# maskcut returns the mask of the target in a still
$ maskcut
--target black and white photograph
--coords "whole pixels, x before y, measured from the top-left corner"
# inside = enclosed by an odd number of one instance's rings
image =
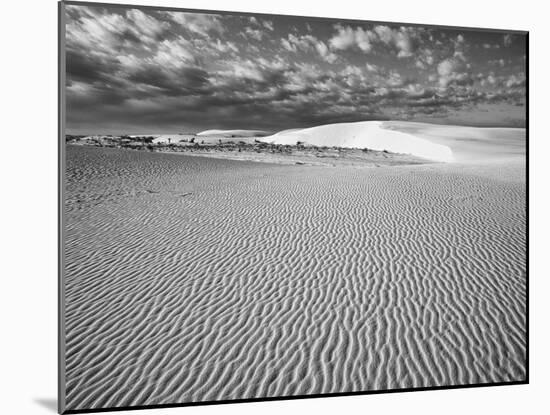
[[[515,30],[435,25],[62,1],[59,5],[60,139],[60,409],[61,413],[410,391],[493,385],[516,385],[528,383],[527,161],[528,157],[528,32]]]

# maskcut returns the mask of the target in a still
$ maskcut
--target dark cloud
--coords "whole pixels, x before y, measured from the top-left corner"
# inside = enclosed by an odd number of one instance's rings
[[[107,81],[117,66],[112,61],[108,61],[104,59],[99,59],[85,53],[72,50],[67,50],[66,57],[67,79],[71,81],[78,81],[91,83],[95,83],[99,81]]]
[[[151,65],[145,65],[139,68],[134,72],[128,75],[127,79],[132,83],[139,85],[145,85],[153,87],[157,89],[157,94],[160,93],[167,96],[179,96],[189,94],[208,93],[207,87],[208,83],[208,76],[207,72],[199,68],[191,67],[182,67],[172,72],[168,72],[157,66]]]

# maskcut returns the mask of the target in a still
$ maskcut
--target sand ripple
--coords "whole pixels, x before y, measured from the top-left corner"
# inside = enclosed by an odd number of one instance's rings
[[[526,339],[525,166],[493,166],[489,169],[439,165],[370,169],[291,167],[174,155],[69,146],[66,251],[66,347],[67,409],[92,408],[462,384],[521,380],[525,378]]]

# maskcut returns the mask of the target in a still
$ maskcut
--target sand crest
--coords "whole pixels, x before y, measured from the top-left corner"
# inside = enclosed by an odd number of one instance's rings
[[[278,144],[290,144],[294,145],[298,142],[318,146],[334,146],[348,148],[368,148],[374,150],[410,154],[432,160],[441,161],[453,161],[452,151],[449,147],[406,133],[383,128],[383,121],[365,121],[363,122],[331,124],[309,128],[294,130],[286,130],[261,139],[263,141]]]
[[[197,133],[197,136],[220,137],[230,138],[241,137],[260,137],[268,135],[270,133],[262,130],[245,130],[241,129],[231,130],[221,130],[213,129],[211,130],[207,130]]]

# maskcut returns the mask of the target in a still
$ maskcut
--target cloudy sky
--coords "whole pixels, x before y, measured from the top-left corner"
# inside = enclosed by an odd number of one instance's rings
[[[66,6],[67,132],[75,134],[104,133],[160,133],[193,132],[212,128],[231,129],[235,128],[277,130],[339,122],[381,119],[395,119],[466,125],[497,126],[524,126],[526,88],[525,67],[526,41],[524,36],[510,33],[452,30],[371,23],[357,23],[275,16],[261,17],[159,11],[108,7]]]

